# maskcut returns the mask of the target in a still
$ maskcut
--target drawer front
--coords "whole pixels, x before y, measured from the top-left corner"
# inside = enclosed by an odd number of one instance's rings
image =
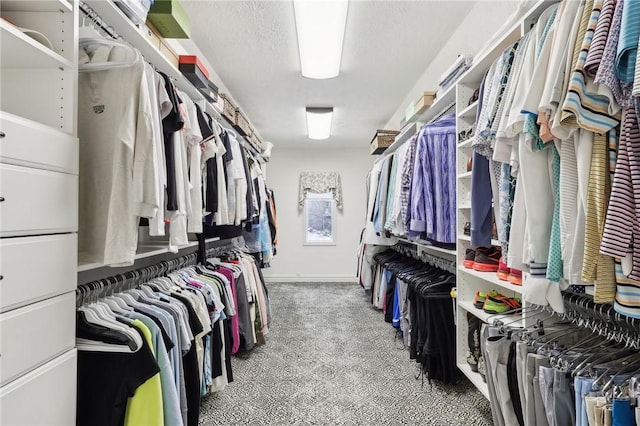
[[[15,308],[47,298],[75,290],[77,278],[77,234],[62,234],[56,235],[0,239],[0,313]]]
[[[78,174],[78,140],[73,136],[38,123],[4,112],[0,112],[0,162],[10,163],[32,167],[48,169],[73,174]]]
[[[0,236],[14,236],[29,235],[58,232],[76,232],[78,225],[78,175],[73,175],[4,164],[0,164],[0,201]]]
[[[68,293],[63,295],[5,313],[0,315],[0,334],[2,338],[0,342],[0,385],[3,385],[74,347],[75,343],[75,293]]]
[[[15,426],[64,426],[75,425],[76,407],[77,354],[75,348],[4,387],[0,388],[0,424]]]

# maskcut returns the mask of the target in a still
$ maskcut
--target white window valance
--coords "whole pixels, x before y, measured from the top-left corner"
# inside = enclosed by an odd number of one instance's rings
[[[308,171],[300,173],[299,196],[299,208],[304,207],[304,202],[308,193],[332,193],[335,200],[337,209],[342,211],[343,202],[340,176],[338,172],[317,172]]]

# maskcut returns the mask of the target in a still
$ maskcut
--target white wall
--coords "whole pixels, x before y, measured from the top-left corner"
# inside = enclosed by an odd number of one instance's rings
[[[483,50],[498,31],[504,26],[509,26],[510,18],[515,18],[514,14],[521,14],[537,1],[533,0],[480,0],[460,24],[458,29],[433,59],[428,67],[407,95],[394,114],[386,124],[385,129],[398,129],[407,107],[411,103],[416,101],[424,91],[437,90],[441,75],[455,62],[459,54],[466,54],[475,55]]]
[[[319,149],[286,149],[274,147],[271,159],[267,167],[267,185],[274,190],[277,207],[278,239],[278,253],[272,262],[271,267],[263,270],[266,279],[273,282],[282,281],[355,281],[358,247],[361,230],[365,224],[366,200],[365,180],[374,159],[369,153],[366,142],[364,148],[331,150]],[[301,171],[336,171],[340,173],[344,201],[343,212],[337,212],[337,246],[303,246],[303,220],[302,211],[298,209],[299,176]]]

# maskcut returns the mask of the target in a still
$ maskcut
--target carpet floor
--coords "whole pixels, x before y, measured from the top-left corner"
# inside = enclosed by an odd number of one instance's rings
[[[463,377],[456,386],[446,386],[415,379],[418,372],[417,364],[409,359],[408,351],[402,349],[391,325],[384,322],[382,314],[371,306],[363,290],[354,284],[330,283],[280,283],[268,285],[273,318],[266,345],[257,348],[247,357],[233,359],[234,381],[223,391],[203,399],[200,425],[459,425],[492,425],[489,402]]]

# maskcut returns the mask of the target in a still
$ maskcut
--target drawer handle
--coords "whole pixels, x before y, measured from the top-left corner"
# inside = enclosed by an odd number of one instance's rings
[[[0,281],[3,280],[4,276],[3,278],[3,275],[0,275]]]
[[[0,131],[0,138],[4,138],[6,136],[5,132]]]
[[[5,200],[5,198],[0,196],[0,202],[4,202]]]

